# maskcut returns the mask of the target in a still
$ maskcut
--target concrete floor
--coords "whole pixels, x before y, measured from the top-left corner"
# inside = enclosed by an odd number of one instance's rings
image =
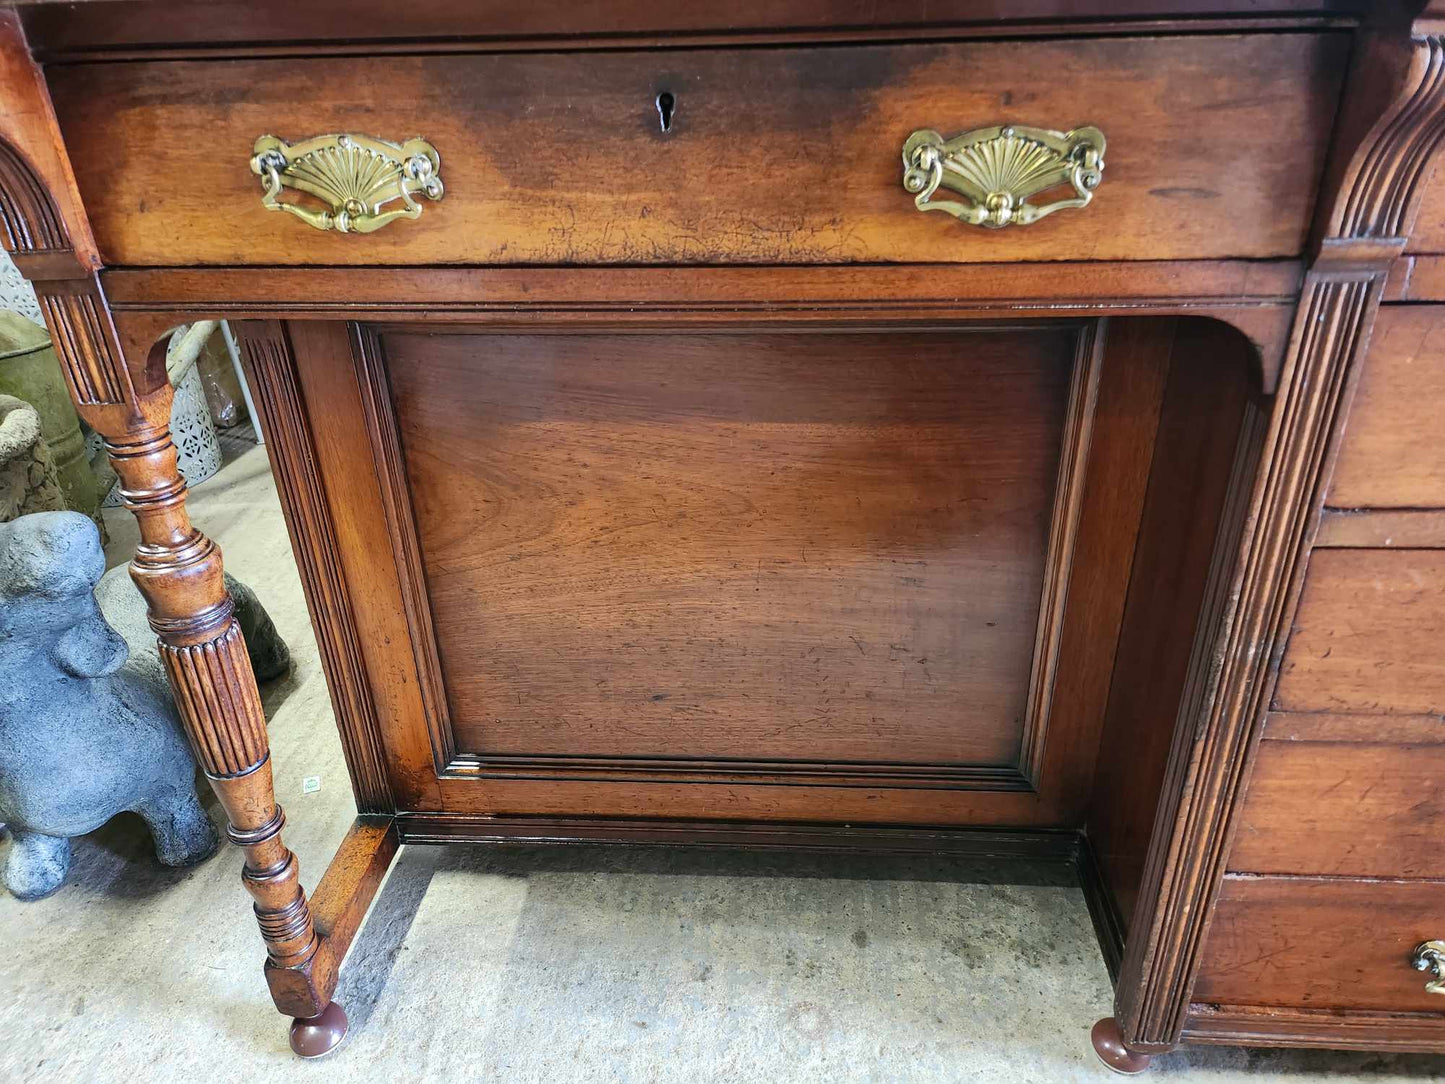
[[[232,848],[190,872],[159,868],[141,822],[125,816],[80,842],[69,885],[49,900],[21,905],[1,892],[0,1082],[459,1081],[789,1082],[794,1081],[1097,1081],[1115,1079],[1095,1062],[1086,1042],[1090,1025],[1110,1010],[1110,990],[1081,894],[1056,868],[998,870],[983,862],[832,859],[665,850],[404,848],[343,971],[339,995],[352,1017],[352,1035],[338,1052],[317,1064],[294,1061],[261,977],[262,947],[239,882],[240,853]],[[256,589],[297,656],[294,674],[265,690],[278,791],[290,815],[286,837],[312,887],[351,820],[353,808],[325,686],[264,452],[251,448],[192,493],[193,518],[224,547],[228,568]],[[1219,1082],[1267,1078],[1312,1082],[1445,1080],[1445,1059],[1196,1047],[1156,1061],[1158,1079]],[[126,514],[111,519],[113,560],[124,560],[136,536]],[[308,775],[321,778],[320,791],[302,793]]]

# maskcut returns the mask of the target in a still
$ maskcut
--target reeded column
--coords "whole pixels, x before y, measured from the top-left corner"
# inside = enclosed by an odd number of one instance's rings
[[[185,484],[177,470],[177,452],[167,428],[147,428],[124,434],[104,433],[126,507],[137,517],[141,538],[130,572],[148,602],[150,621],[159,638],[159,647],[192,748],[228,816],[230,839],[245,850],[244,883],[251,895],[268,954],[267,977],[279,1010],[298,1017],[317,1017],[328,1003],[332,976],[317,973],[319,942],[299,879],[297,858],[282,842],[283,810],[275,803],[264,714],[242,635],[223,581],[220,549],[191,525],[185,507]]]
[[[133,339],[130,358],[123,347],[97,274],[102,264],[64,151],[43,75],[30,56],[16,12],[0,9],[0,239],[35,288],[70,394],[80,416],[105,439],[127,506],[139,520],[141,542],[130,569],[148,604],[150,619],[191,746],[228,816],[230,838],[245,850],[244,882],[252,897],[268,955],[266,974],[277,1008],[300,1019],[292,1025],[292,1047],[308,1056],[331,1050],[345,1033],[345,1015],[330,999],[336,980],[334,956],[318,935],[298,874],[297,859],[282,842],[283,813],[275,803],[264,714],[243,639],[224,582],[219,548],[191,525],[185,509],[185,487],[168,427],[173,393],[164,373],[164,345]]]

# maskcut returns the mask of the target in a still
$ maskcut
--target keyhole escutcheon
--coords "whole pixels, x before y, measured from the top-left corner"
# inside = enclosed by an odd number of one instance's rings
[[[661,132],[666,133],[670,132],[676,107],[676,99],[672,92],[665,90],[658,93],[655,102],[660,124]]]

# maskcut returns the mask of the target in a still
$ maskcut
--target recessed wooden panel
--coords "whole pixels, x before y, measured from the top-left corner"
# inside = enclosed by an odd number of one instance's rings
[[[1311,741],[1318,716],[1273,715],[1267,732],[1280,738],[1260,743],[1229,861],[1230,869],[1241,872],[1400,878],[1439,878],[1445,870],[1438,850],[1445,835],[1445,719],[1425,717],[1414,718],[1410,743],[1392,743],[1393,727],[1371,728],[1372,717],[1327,717],[1337,722]],[[1302,730],[1303,740],[1291,738]],[[1304,726],[1291,725],[1298,717]]]
[[[1020,759],[1053,508],[1078,340],[1076,329],[1058,327],[1005,332],[632,336],[386,334],[383,338],[456,751],[483,755],[728,758],[1010,767]]]
[[[1275,694],[1276,710],[1380,713],[1445,714],[1445,555],[1445,551],[1323,549],[1313,553]]]
[[[1445,390],[1445,305],[1385,306],[1380,310],[1351,408],[1327,500],[1332,507],[1445,508],[1445,443],[1439,435],[1439,401]]]
[[[1300,878],[1226,877],[1204,947],[1202,965],[1192,996],[1196,1003],[1437,1013],[1445,1034],[1444,998],[1424,991],[1426,977],[1409,966],[1414,946],[1445,935],[1444,882],[1388,882]]]
[[[1114,665],[1087,824],[1091,843],[1121,924],[1132,920],[1154,827],[1155,815],[1189,673],[1191,653],[1201,618],[1208,610],[1211,565],[1222,521],[1238,494],[1230,488],[1241,455],[1241,430],[1248,414],[1250,362],[1248,346],[1230,327],[1211,321],[1180,320],[1172,336],[1168,374],[1151,462],[1139,464],[1149,483]]]
[[[1345,33],[1296,33],[1003,42],[617,52],[321,57],[53,65],[47,75],[69,154],[103,258],[108,265],[172,265],[183,236],[187,264],[464,264],[977,262],[1293,256],[1301,252],[1349,50]],[[1057,213],[1024,229],[984,230],[917,209],[901,185],[901,146],[920,127],[954,133],[1008,121],[1058,129],[1094,124],[1109,138],[1105,178],[1089,208]],[[262,209],[260,182],[247,168],[255,139],[266,133],[292,140],[347,130],[396,140],[423,135],[439,150],[447,196],[420,216],[362,237],[318,232],[292,217]],[[671,128],[663,133],[655,100],[663,89],[675,96]]]

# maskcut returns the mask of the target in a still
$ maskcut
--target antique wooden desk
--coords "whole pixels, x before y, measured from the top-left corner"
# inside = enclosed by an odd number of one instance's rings
[[[1445,453],[1437,435],[1445,378],[1445,182],[1431,186],[1431,156],[1445,134],[1445,7],[1341,0],[941,0],[563,4],[122,0],[22,6],[1,19],[0,214],[15,261],[34,280],[82,416],[105,437],[144,540],[133,562],[195,749],[230,818],[268,953],[266,977],[300,1054],[325,1053],[344,1033],[336,971],[400,842],[563,840],[1045,854],[1075,859],[1117,987],[1116,1013],[1093,1036],[1106,1063],[1129,1072],[1181,1041],[1445,1051],[1445,914],[1439,845],[1445,825]],[[361,816],[308,901],[272,790],[264,719],[212,543],[189,524],[168,430],[163,333],[199,316],[236,320],[326,668]]]

